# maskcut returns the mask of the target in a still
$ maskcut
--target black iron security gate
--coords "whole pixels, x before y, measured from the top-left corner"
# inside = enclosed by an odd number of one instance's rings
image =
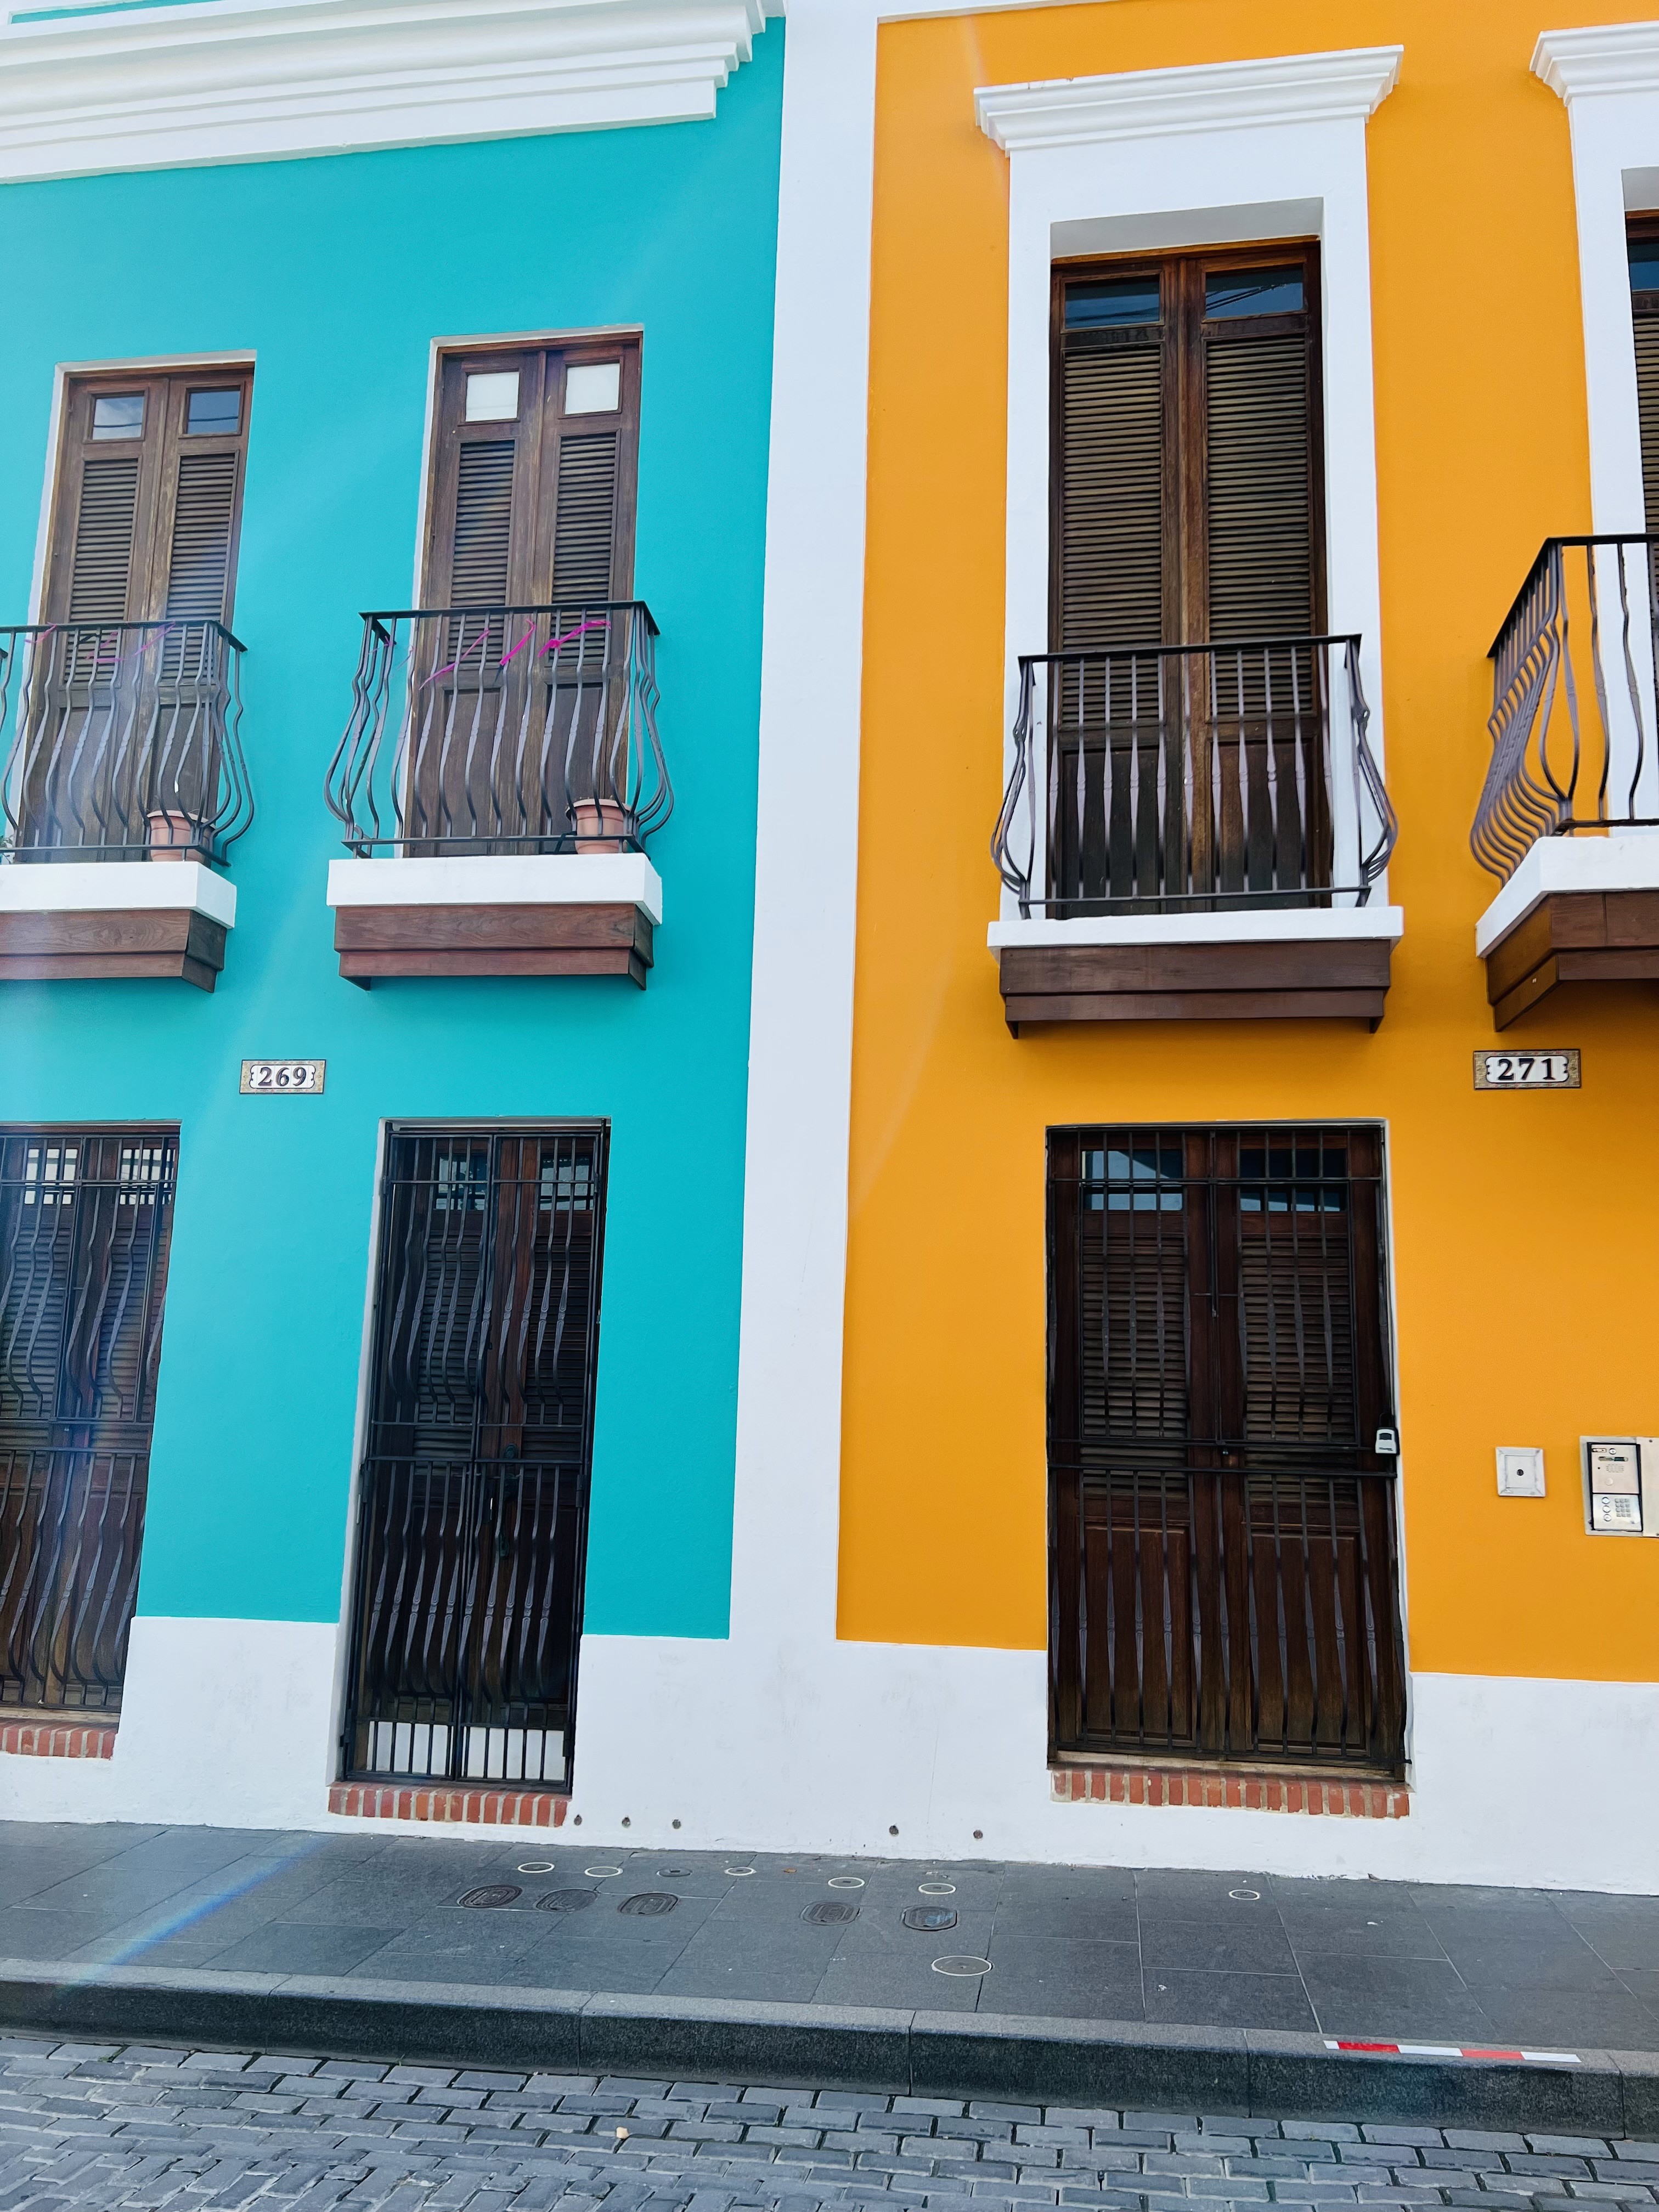
[[[1398,1589],[1380,1130],[1297,1127],[1055,1129],[1049,1137],[1049,1453],[1051,1501],[1051,1700],[1053,1748],[1060,1757],[1107,1753],[1340,1765],[1396,1774],[1403,1762],[1404,1673]]]
[[[174,1130],[0,1130],[0,1706],[118,1711],[139,1567],[177,1161]]]
[[[358,1778],[443,1778],[549,1788],[568,1784],[584,1564],[604,1213],[605,1132],[589,1128],[393,1129],[383,1181],[370,1419],[360,1480],[352,1662],[343,1744],[345,1771]]]

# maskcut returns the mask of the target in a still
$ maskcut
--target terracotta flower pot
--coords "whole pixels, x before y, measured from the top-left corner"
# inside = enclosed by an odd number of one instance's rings
[[[584,852],[614,853],[624,850],[632,826],[631,811],[618,801],[585,799],[572,801],[572,812],[579,849]]]
[[[198,841],[198,832],[189,817],[179,812],[165,810],[149,811],[145,816],[149,856],[155,861],[195,861],[206,865],[209,856]]]

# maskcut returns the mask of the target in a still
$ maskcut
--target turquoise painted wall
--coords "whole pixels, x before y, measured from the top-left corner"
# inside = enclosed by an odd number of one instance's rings
[[[609,1116],[612,1131],[586,1623],[594,1632],[722,1636],[728,1615],[766,462],[782,27],[775,23],[721,95],[715,122],[7,188],[0,210],[15,313],[0,357],[0,609],[26,620],[55,364],[252,348],[257,354],[235,627],[246,645],[245,735],[259,812],[231,859],[239,914],[216,994],[167,981],[0,984],[0,1120],[177,1120],[182,1150],[138,1610],[148,1614],[327,1620],[339,1615],[379,1123],[394,1117]],[[650,849],[665,885],[655,967],[645,993],[620,978],[404,981],[362,992],[338,977],[325,871],[341,848],[321,784],[347,714],[362,608],[410,605],[431,339],[623,323],[645,330],[635,584],[659,622],[660,726],[678,803]],[[326,1056],[326,1094],[303,1102],[240,1097],[242,1056]]]

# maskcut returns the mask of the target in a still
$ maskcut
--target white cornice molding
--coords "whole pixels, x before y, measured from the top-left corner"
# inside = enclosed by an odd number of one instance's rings
[[[1396,82],[1403,48],[1391,46],[977,88],[975,96],[979,126],[1007,152],[1286,124],[1370,117]]]
[[[1534,72],[1564,100],[1601,94],[1650,93],[1659,89],[1659,22],[1646,21],[1544,32],[1538,39],[1530,65]]]
[[[0,29],[0,181],[232,161],[245,161],[713,118],[717,92],[749,55],[764,18],[764,0],[210,0],[193,4],[6,23]]]

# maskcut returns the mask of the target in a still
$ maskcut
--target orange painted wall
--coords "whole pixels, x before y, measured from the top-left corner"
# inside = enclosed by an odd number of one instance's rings
[[[1045,1632],[1043,1169],[1045,1126],[1073,1121],[1383,1117],[1389,1126],[1411,1659],[1420,1670],[1629,1680],[1659,1679],[1659,1545],[1584,1535],[1577,1462],[1581,1431],[1659,1432],[1659,987],[1577,987],[1510,1032],[1516,1041],[1582,1047],[1582,1091],[1521,1098],[1473,1091],[1472,1052],[1492,1039],[1473,927],[1495,886],[1470,858],[1467,834],[1488,756],[1489,642],[1542,537],[1589,526],[1582,327],[1566,109],[1528,70],[1542,15],[1514,1],[1119,0],[885,26],[878,60],[860,854],[844,1402],[840,1632],[848,1638],[1041,1648]],[[974,124],[974,86],[1392,42],[1405,46],[1401,82],[1369,125],[1387,775],[1403,824],[1390,890],[1407,915],[1386,1019],[1376,1036],[1342,1024],[1122,1024],[1007,1035],[986,937],[999,890],[986,847],[1000,795],[1006,410],[1006,161]],[[1496,1498],[1493,1447],[1542,1443],[1552,1493],[1541,1504]],[[1647,17],[1652,7],[1597,0],[1588,13],[1553,8],[1549,24]]]

